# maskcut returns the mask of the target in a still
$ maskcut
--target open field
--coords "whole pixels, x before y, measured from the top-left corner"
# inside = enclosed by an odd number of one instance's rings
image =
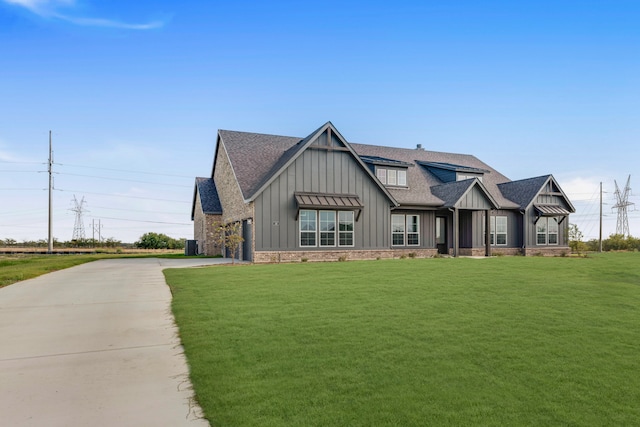
[[[611,253],[581,258],[500,257],[488,259],[416,259],[309,264],[230,266],[183,270],[169,270],[165,273],[174,295],[173,306],[188,360],[197,397],[212,425],[272,426],[383,425],[640,425],[640,253]]]
[[[94,253],[72,254],[61,253],[49,255],[39,255],[27,253],[0,254],[0,288],[13,283],[42,275],[51,272],[75,266],[81,264],[101,259],[127,257],[158,256],[163,257],[170,256],[183,257],[182,251],[161,251],[145,250],[125,251],[121,253],[109,253],[105,254],[98,253]]]

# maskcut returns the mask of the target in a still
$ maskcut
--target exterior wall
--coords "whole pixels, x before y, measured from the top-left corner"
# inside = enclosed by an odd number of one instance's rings
[[[259,251],[255,252],[254,263],[278,263],[311,261],[315,262],[322,261],[370,260],[377,259],[386,259],[399,258],[403,256],[407,257],[424,258],[434,257],[437,253],[437,249],[422,249],[418,248],[413,250],[407,249],[352,250],[292,251]]]
[[[222,207],[223,216],[221,220],[225,223],[240,221],[253,217],[253,203],[245,203],[244,199],[229,161],[224,145],[220,140],[215,163],[214,179]]]
[[[356,161],[348,151],[320,149],[309,147],[255,199],[255,251],[284,251],[325,252],[334,250],[344,252],[366,249],[390,249],[390,202],[382,191]],[[354,247],[350,248],[299,248],[299,224],[296,217],[298,209],[294,196],[295,191],[302,192],[312,192],[350,194],[357,194],[364,205],[359,218],[354,225]]]
[[[212,233],[213,225],[214,221],[221,221],[221,215],[215,215],[205,214],[202,209],[200,196],[198,191],[196,194],[196,204],[194,212],[194,238],[198,243],[198,254],[203,254],[207,256],[212,256],[221,254],[221,248],[214,245],[210,237]]]
[[[526,240],[525,245],[526,249],[535,251],[537,249],[554,248],[561,247],[566,250],[568,246],[568,233],[569,217],[565,218],[559,226],[558,233],[558,245],[537,245],[536,226],[535,222],[537,217],[535,210],[536,209],[532,207],[525,212],[524,219],[525,222],[524,227],[526,235]],[[562,206],[566,208],[563,204]]]
[[[492,216],[507,216],[507,245],[491,245],[492,251],[509,248],[522,248],[522,216],[519,211],[503,210],[492,210],[490,214]],[[474,211],[473,214],[473,248],[485,247],[484,224],[486,211]]]
[[[435,211],[422,211],[398,209],[391,211],[391,214],[414,215],[419,215],[420,221],[420,241],[418,246],[390,246],[395,250],[406,250],[411,251],[415,249],[436,249],[435,236]],[[392,232],[389,228],[389,234]]]

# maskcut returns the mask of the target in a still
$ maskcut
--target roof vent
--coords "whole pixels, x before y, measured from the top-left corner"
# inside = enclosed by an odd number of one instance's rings
[[[417,150],[425,150],[422,148],[422,144],[417,144],[416,149]]]

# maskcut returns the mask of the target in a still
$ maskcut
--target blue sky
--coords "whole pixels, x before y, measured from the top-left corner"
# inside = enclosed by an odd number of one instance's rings
[[[419,143],[430,150],[473,154],[513,180],[553,173],[579,210],[571,218],[589,239],[598,235],[598,184],[604,182],[604,236],[615,232],[614,179],[622,187],[630,173],[633,188],[638,170],[640,125],[640,4],[635,1],[399,1],[335,1],[313,2],[281,1],[194,1],[0,0],[0,239],[45,239],[47,235],[47,177],[48,131],[52,130],[55,155],[54,236],[63,241],[73,237],[72,196],[86,200],[85,233],[91,238],[91,221],[102,223],[102,235],[131,243],[146,231],[162,232],[176,238],[193,236],[190,214],[194,177],[210,175],[217,128],[303,137],[330,119],[350,142],[414,148]],[[640,211],[629,212],[631,235],[640,236]]]

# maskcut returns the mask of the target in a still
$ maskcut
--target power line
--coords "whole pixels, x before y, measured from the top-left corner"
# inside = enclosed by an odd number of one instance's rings
[[[160,201],[180,203],[191,204],[191,202],[187,201],[171,199],[164,199],[134,196],[121,195],[102,193],[85,191],[81,190],[67,190],[56,188],[55,191],[68,192],[80,193],[98,195],[112,197],[128,198],[146,200]]]
[[[67,166],[74,167],[83,168],[112,171],[118,172],[122,172],[138,174],[154,175],[158,176],[175,177],[188,178],[193,179],[193,176],[189,176],[173,174],[169,174],[153,172],[149,172],[128,170],[121,169],[107,168],[95,167],[93,166],[77,165],[65,163],[57,165],[63,166]]]
[[[79,174],[68,173],[64,172],[58,172],[58,174],[63,175],[83,177],[87,177],[107,180],[116,181],[133,182],[138,183],[142,183],[156,185],[169,186],[185,188],[191,188],[191,186],[176,184],[164,183],[145,181],[124,179],[122,178],[115,178],[99,176]]]
[[[99,218],[104,219],[108,219],[122,221],[132,222],[151,223],[158,224],[179,225],[190,226],[193,224],[187,223],[168,222],[160,221],[141,220],[127,219],[122,218],[104,217],[102,216]]]

